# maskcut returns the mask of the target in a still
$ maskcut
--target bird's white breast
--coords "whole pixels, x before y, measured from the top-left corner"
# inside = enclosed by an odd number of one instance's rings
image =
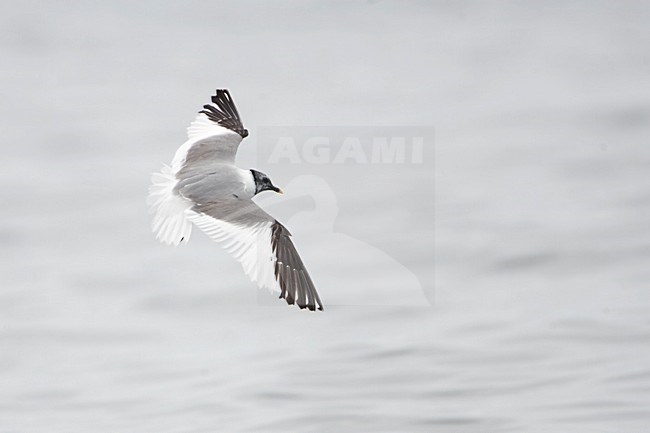
[[[237,168],[238,172],[240,176],[242,184],[243,184],[244,192],[246,198],[252,198],[255,194],[256,187],[253,175],[251,171]]]

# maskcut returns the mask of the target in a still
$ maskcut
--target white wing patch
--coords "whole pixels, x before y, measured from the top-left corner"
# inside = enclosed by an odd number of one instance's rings
[[[173,189],[176,183],[176,178],[169,166],[163,165],[161,172],[152,174],[152,184],[149,189],[149,193],[147,201],[151,212],[155,214],[152,223],[152,229],[157,239],[164,243],[176,246],[183,242],[189,241],[192,229],[191,223],[186,219],[185,212],[191,208],[193,204],[174,193]]]
[[[279,292],[279,286],[275,277],[275,264],[277,259],[272,249],[271,238],[271,222],[262,222],[252,226],[242,226],[219,220],[205,214],[195,212],[190,210],[186,212],[187,218],[195,224],[213,240],[219,244],[240,263],[248,277],[260,287]]]
[[[171,168],[174,174],[178,172],[184,164],[188,151],[193,145],[199,141],[216,135],[231,136],[235,140],[241,141],[241,137],[237,133],[219,125],[213,122],[203,113],[199,113],[195,119],[187,129],[188,140],[180,146],[176,152],[172,161]]]
[[[237,133],[219,125],[211,120],[203,113],[199,113],[195,119],[187,129],[187,135],[189,140],[196,140],[215,135],[232,134],[238,135]]]

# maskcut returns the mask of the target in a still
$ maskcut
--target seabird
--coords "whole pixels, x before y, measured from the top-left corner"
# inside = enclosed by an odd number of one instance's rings
[[[210,104],[206,104],[188,128],[188,139],[176,152],[170,166],[164,164],[161,171],[153,174],[147,202],[153,215],[152,229],[157,239],[166,244],[176,246],[189,241],[193,224],[228,251],[239,262],[250,279],[260,287],[280,292],[280,298],[284,298],[288,304],[297,304],[301,309],[306,308],[323,310],[323,306],[315,287],[291,239],[291,233],[280,223],[253,202],[251,198],[263,191],[282,192],[267,175],[254,169],[246,170],[234,166],[238,146],[248,134],[228,90],[218,88]]]

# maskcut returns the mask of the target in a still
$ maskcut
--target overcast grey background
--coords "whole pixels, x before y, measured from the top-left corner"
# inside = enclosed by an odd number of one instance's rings
[[[234,431],[645,432],[650,421],[650,293],[650,146],[650,9],[647,2],[232,2],[38,2],[0,3],[1,147],[0,172],[0,432],[197,432]],[[262,204],[289,225],[328,308],[317,314],[263,301],[235,262],[197,231],[186,248],[168,248],[154,241],[144,200],[151,172],[170,160],[194,114],[217,87],[230,88],[251,135],[243,144],[237,163],[265,171],[288,192],[285,197],[262,196]],[[409,173],[403,169],[330,164],[308,179],[305,164],[268,165],[258,158],[259,130],[283,126],[434,128],[434,155]],[[408,306],[398,306],[405,293],[423,296]],[[380,306],[367,305],[374,292],[382,294]]]

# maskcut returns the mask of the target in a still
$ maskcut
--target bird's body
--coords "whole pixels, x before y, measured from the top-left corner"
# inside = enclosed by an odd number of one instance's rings
[[[279,291],[281,298],[285,298],[289,304],[297,303],[301,308],[322,309],[322,304],[311,279],[290,238],[291,234],[286,228],[254,203],[252,199],[257,193],[267,190],[281,192],[265,174],[255,170],[243,170],[234,165],[238,146],[249,133],[243,126],[234,104],[227,90],[218,90],[211,103],[206,105],[188,129],[188,139],[177,151],[170,166],[164,166],[160,173],[153,173],[148,202],[154,215],[152,226],[153,231],[161,242],[173,245],[188,242],[194,224],[223,247],[241,263],[247,275],[261,287]]]
[[[175,187],[177,193],[196,203],[203,203],[216,200],[225,200],[233,197],[251,200],[255,194],[255,184],[253,176],[250,170],[243,170],[228,164],[215,163],[213,165],[196,170],[180,171],[177,175],[178,182]]]

